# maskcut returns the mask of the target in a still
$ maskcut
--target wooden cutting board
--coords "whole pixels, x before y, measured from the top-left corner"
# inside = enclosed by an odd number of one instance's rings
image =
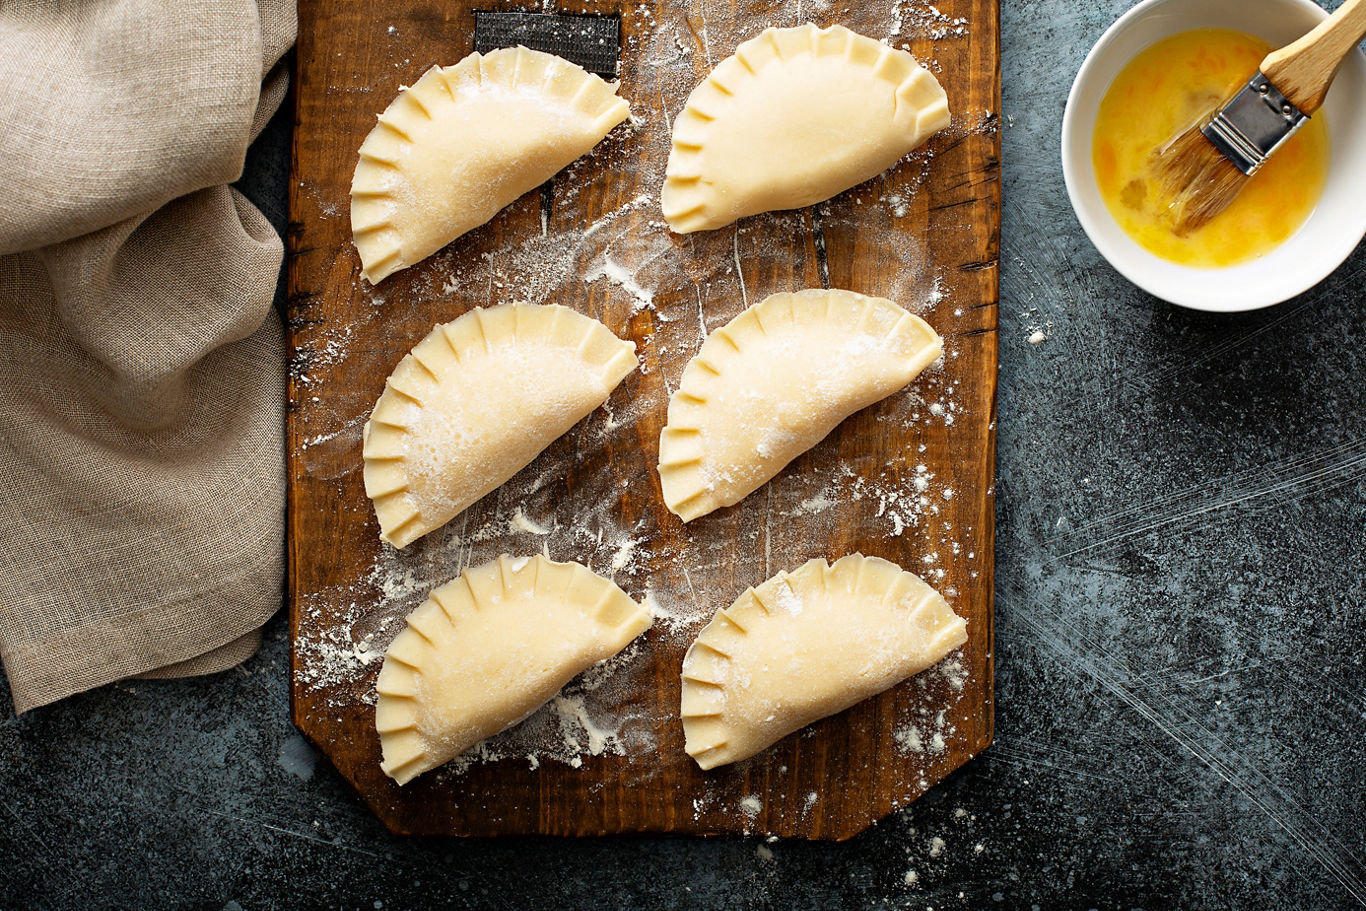
[[[373,287],[363,280],[350,238],[348,193],[357,149],[382,109],[432,64],[452,64],[471,51],[474,3],[304,1],[299,10],[297,109],[289,231],[290,446],[289,543],[294,721],[395,832],[483,835],[511,833],[744,832],[827,839],[846,839],[920,794],[989,744],[992,736],[992,543],[999,222],[998,15],[996,0],[843,4],[571,0],[556,10],[621,16],[621,91],[634,115],[591,154],[432,258]],[[956,116],[953,125],[888,173],[813,209],[759,216],[714,232],[677,237],[666,231],[658,204],[672,118],[705,72],[765,26],[806,23],[844,25],[908,49],[939,75]],[[559,303],[591,315],[637,345],[643,366],[600,408],[505,485],[448,526],[400,552],[381,544],[362,482],[361,428],[394,365],[432,326],[479,306],[518,300]],[[662,504],[655,464],[667,399],[705,334],[772,292],[829,285],[892,298],[928,319],[946,339],[946,358],[905,391],[854,416],[746,501],[685,526]],[[938,586],[968,623],[970,642],[941,666],[778,744],[750,761],[703,774],[684,753],[677,717],[681,655],[698,629],[746,588],[812,557],[836,558],[857,551],[893,560]],[[504,552],[583,562],[657,609],[656,626],[621,656],[571,683],[561,698],[471,758],[399,788],[381,773],[372,702],[383,650],[430,588]],[[518,9],[517,4],[489,0],[480,9]]]

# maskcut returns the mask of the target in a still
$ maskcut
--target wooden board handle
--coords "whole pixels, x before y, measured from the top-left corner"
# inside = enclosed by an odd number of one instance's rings
[[[1261,65],[1261,71],[1281,93],[1303,113],[1309,115],[1320,108],[1338,68],[1348,55],[1366,35],[1366,0],[1346,0],[1339,9],[1302,38],[1267,55]]]

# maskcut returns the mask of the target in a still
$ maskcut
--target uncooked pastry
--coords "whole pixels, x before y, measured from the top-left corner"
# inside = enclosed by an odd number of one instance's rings
[[[966,641],[965,623],[934,588],[890,561],[854,554],[831,564],[815,558],[791,573],[781,573],[745,593],[729,608],[718,612],[686,652],[683,663],[681,708],[686,750],[704,770],[745,759],[813,721],[841,711],[928,668]]]
[[[651,614],[610,581],[575,563],[556,563],[542,556],[515,558],[504,555],[432,591],[429,598],[407,617],[407,626],[388,648],[377,684],[376,722],[382,749],[382,770],[400,785],[459,756],[480,741],[518,723],[550,699],[569,680],[592,665],[616,654],[651,625]]]
[[[474,309],[453,321],[436,327],[396,367],[363,430],[364,481],[367,495],[374,501],[382,538],[398,548],[439,527],[520,471],[553,441],[605,401],[614,388],[637,366],[633,343],[619,339],[598,321],[558,305],[516,304]]]
[[[663,215],[673,231],[684,233],[719,228],[747,215],[813,205],[879,174],[950,122],[947,98],[938,81],[909,54],[836,25],[823,30],[809,24],[798,28],[770,29],[739,46],[733,56],[721,62],[691,94],[683,111],[675,119],[662,199]]]
[[[684,372],[678,389],[671,397],[659,448],[659,469],[665,506],[687,521],[736,503],[774,476],[793,459],[816,444],[849,415],[901,389],[942,354],[942,340],[928,324],[891,301],[846,291],[817,289],[771,295],[710,334]]]
[[[554,55],[517,47],[468,56],[452,67],[434,66],[390,104],[362,145],[353,180],[351,216],[354,238],[366,278],[374,283],[425,258],[466,232],[485,223],[506,206],[590,150],[630,112],[613,85]]]

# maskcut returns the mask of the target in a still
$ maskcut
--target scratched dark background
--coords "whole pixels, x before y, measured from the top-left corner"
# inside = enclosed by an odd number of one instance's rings
[[[407,840],[389,836],[288,724],[286,616],[271,621],[262,652],[237,670],[204,680],[123,683],[0,723],[0,908],[485,908],[1116,908],[1334,908],[1366,905],[1366,481],[1366,250],[1311,293],[1266,312],[1238,317],[1204,317],[1163,305],[1125,283],[1094,253],[1069,210],[1056,155],[1068,85],[1091,42],[1129,3],[1005,0],[1003,7],[1005,194],[1002,276],[997,588],[997,730],[995,746],[907,810],[845,846],[729,839]],[[280,116],[252,153],[244,188],[282,223],[289,126]]]

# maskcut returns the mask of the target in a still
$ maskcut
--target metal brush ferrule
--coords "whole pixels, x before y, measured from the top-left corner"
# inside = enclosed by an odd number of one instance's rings
[[[1309,119],[1279,92],[1262,73],[1258,74],[1201,128],[1201,133],[1247,176],[1255,173],[1272,153]]]

